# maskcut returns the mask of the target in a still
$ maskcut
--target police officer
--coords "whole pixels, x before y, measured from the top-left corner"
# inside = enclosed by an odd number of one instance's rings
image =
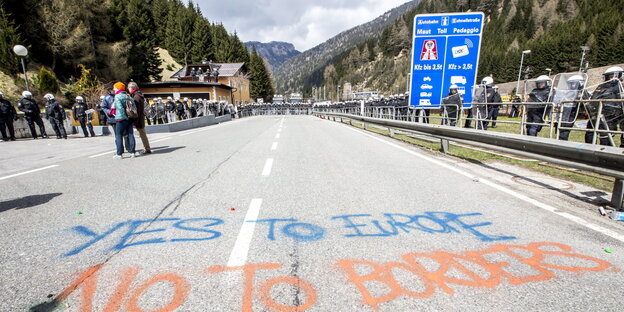
[[[77,101],[73,105],[72,110],[73,118],[80,123],[84,136],[88,137],[90,132],[92,137],[95,137],[93,126],[91,122],[89,122],[88,117],[87,110],[89,110],[88,105],[84,102],[84,98],[82,96],[78,96],[74,99]],[[87,132],[87,127],[88,125],[89,132]]]
[[[184,97],[184,101],[180,101],[180,99],[177,99],[175,105],[176,115],[179,121],[180,120],[184,120],[186,117],[186,103],[188,99]]]
[[[494,86],[487,91],[488,98],[487,103],[492,103],[488,105],[488,114],[487,119],[492,121],[492,128],[496,128],[496,121],[499,114],[500,106],[502,102],[501,97],[498,91],[498,86]]]
[[[537,136],[543,126],[538,124],[545,123],[543,118],[547,107],[547,105],[538,103],[546,103],[550,101],[551,85],[552,81],[547,75],[541,75],[536,80],[536,87],[530,92],[528,101],[536,104],[531,104],[527,105],[527,117],[526,121],[527,123],[526,127],[527,135],[532,136]]]
[[[584,92],[585,78],[581,75],[573,75],[567,79],[566,83],[567,85],[567,89],[563,91],[557,91],[554,102],[557,102],[557,97],[560,97],[562,101],[584,99],[588,98],[587,93]],[[561,118],[559,122],[560,126],[568,128],[574,126],[574,121],[576,118],[580,106],[578,102],[573,102],[560,104],[561,106]],[[565,129],[559,129],[559,140],[568,140],[569,136],[571,130]]]
[[[176,104],[173,102],[172,97],[168,97],[167,100],[167,102],[165,104],[165,109],[166,117],[167,122],[171,122],[175,121],[175,110]]]
[[[449,87],[449,92],[443,100],[443,116],[442,123],[443,125],[450,124],[450,126],[456,126],[457,122],[457,117],[459,109],[461,109],[463,104],[463,99],[462,95],[458,91],[458,86],[454,84]]]
[[[192,68],[190,72],[190,74],[192,81],[195,81],[197,73],[196,72],[196,68]]]
[[[102,106],[102,102],[104,101],[105,97],[106,96],[100,96],[100,102],[96,107],[97,112],[98,110],[99,118],[99,125],[105,125],[107,120],[106,113],[103,111]]]
[[[16,140],[14,130],[13,124],[14,120],[17,120],[17,114],[15,109],[11,103],[8,100],[4,99],[4,94],[0,91],[0,131],[2,135],[2,141],[10,141],[8,140],[14,141]],[[7,135],[5,126],[8,130],[9,137]]]
[[[50,123],[52,127],[56,134],[57,140],[62,138],[67,139],[67,135],[66,131],[64,127],[64,120],[66,119],[66,115],[64,110],[59,102],[55,100],[54,96],[51,94],[46,94],[44,97],[47,101],[45,105],[45,117]]]
[[[487,130],[488,122],[487,124],[488,108],[488,103],[495,99],[493,87],[494,87],[494,81],[492,77],[488,76],[483,78],[479,87],[479,92],[475,96],[474,101],[480,105],[475,105],[468,111],[468,115],[465,124],[465,128],[471,128],[472,118],[476,119],[477,129]]]
[[[18,109],[24,113],[33,138],[33,139],[37,139],[37,133],[35,128],[35,124],[37,124],[41,133],[43,139],[48,137],[46,133],[44,125],[40,114],[40,109],[38,105],[32,98],[32,93],[29,91],[24,91],[22,94],[22,98],[19,102]]]
[[[598,129],[616,131],[619,123],[620,131],[624,130],[624,103],[617,102],[606,101],[602,103],[602,116],[598,116],[599,103],[588,103],[586,106],[590,114],[590,119],[587,125],[587,129],[594,129],[597,121],[599,122]],[[599,85],[594,91],[591,97],[592,100],[622,99],[624,95],[622,81],[624,77],[624,69],[617,66],[608,68],[603,74],[603,78],[604,82]],[[599,132],[600,145],[610,145],[609,133]],[[592,143],[594,138],[594,132],[586,132],[585,143]],[[624,147],[624,135],[621,136],[620,147]]]

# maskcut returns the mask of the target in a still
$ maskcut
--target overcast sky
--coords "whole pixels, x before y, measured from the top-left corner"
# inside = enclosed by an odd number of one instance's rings
[[[236,31],[243,42],[250,41],[268,42],[273,41],[283,41],[293,43],[298,51],[304,51],[321,43],[343,31],[374,19],[387,11],[409,1],[405,0],[318,0],[314,1],[304,0],[231,0],[227,1],[205,0],[195,0],[201,8],[204,15],[212,22],[222,22],[229,32]]]

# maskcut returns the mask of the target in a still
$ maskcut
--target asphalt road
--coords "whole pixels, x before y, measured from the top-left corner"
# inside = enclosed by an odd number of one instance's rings
[[[533,189],[525,183],[512,183],[507,172],[435,154],[351,127],[308,116],[289,117],[255,117],[186,132],[152,137],[154,154],[132,159],[112,160],[113,138],[103,137],[91,142],[74,140],[70,156],[57,149],[45,151],[30,142],[17,142],[11,155],[17,160],[22,152],[32,160],[0,172],[0,311],[425,311],[617,311],[621,309],[624,259],[624,229],[616,222],[597,216],[591,205],[554,188]]]

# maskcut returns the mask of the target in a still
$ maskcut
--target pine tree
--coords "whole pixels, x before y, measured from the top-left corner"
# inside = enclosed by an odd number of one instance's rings
[[[155,32],[154,22],[150,11],[145,4],[143,0],[128,0],[125,11],[128,18],[123,26],[124,28],[123,32],[126,39],[131,45],[129,50],[127,63],[131,69],[130,78],[136,81],[160,80],[161,69],[159,68],[161,61],[156,53]]]
[[[200,63],[203,59],[210,60],[214,59],[213,47],[210,26],[209,22],[203,17],[198,17],[195,21],[193,29],[192,40],[193,44],[191,48],[191,59],[193,63]]]
[[[265,62],[263,58],[259,56],[254,45],[250,56],[249,67],[250,68],[252,77],[251,82],[251,96],[253,99],[262,98],[267,102],[271,100],[274,94],[274,90],[270,74],[269,73],[268,66]]]
[[[232,57],[233,53],[232,48],[233,47],[230,43],[230,36],[225,28],[222,24],[216,24],[211,27],[212,33],[212,42],[213,40],[215,62],[222,63],[228,62]]]
[[[4,1],[0,0],[0,70],[6,73],[15,73],[19,72],[19,63],[17,58],[12,51],[12,47],[17,44],[21,43],[20,37],[18,31],[13,22],[9,19],[9,15],[4,11]]]

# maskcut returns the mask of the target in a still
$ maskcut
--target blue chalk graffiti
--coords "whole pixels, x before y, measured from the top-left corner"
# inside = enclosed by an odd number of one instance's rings
[[[494,224],[490,222],[479,222],[475,218],[483,215],[479,213],[472,213],[460,214],[445,212],[427,212],[417,215],[394,213],[383,213],[379,219],[370,214],[353,214],[334,216],[330,220],[343,223],[338,234],[346,238],[389,237],[414,233],[439,234],[455,233],[472,235],[481,241],[487,242],[517,239],[513,236],[497,235],[485,232],[484,227]],[[223,235],[217,227],[225,223],[222,219],[214,218],[192,218],[188,219],[172,218],[164,218],[152,220],[131,220],[117,223],[100,234],[86,226],[77,226],[70,228],[73,232],[89,240],[61,255],[66,257],[75,255],[118,232],[120,236],[110,249],[116,251],[135,246],[155,244],[176,243],[193,243],[217,239]],[[289,238],[299,242],[309,242],[320,241],[326,237],[327,230],[323,227],[315,224],[303,222],[293,218],[269,218],[246,222],[253,222],[267,226],[267,233],[266,238],[271,241],[276,241],[279,232],[283,238]],[[177,231],[199,233],[204,233],[202,237],[179,237],[168,239],[155,235],[167,231]],[[149,234],[157,237],[145,238]]]

